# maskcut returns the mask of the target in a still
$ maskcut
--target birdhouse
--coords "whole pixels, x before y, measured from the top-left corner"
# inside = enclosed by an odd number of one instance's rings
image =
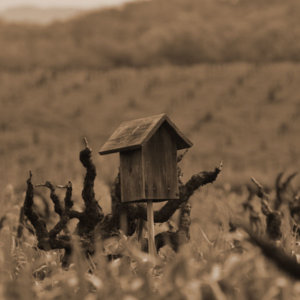
[[[120,156],[121,199],[122,202],[146,202],[149,200],[156,202],[170,200],[179,198],[177,171],[177,150],[191,147],[192,145],[188,138],[184,136],[166,114],[162,114],[125,122],[120,125],[103,146],[99,152],[101,155],[119,152]]]

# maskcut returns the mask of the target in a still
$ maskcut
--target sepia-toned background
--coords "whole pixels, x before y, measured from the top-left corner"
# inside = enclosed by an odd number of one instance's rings
[[[125,5],[104,9],[98,8],[102,2],[86,2],[86,10],[75,2],[71,8],[72,1],[58,2],[45,1],[43,6],[16,6],[2,0],[0,30],[0,94],[1,108],[0,126],[1,164],[0,189],[2,193],[8,184],[22,190],[29,169],[41,181],[48,179],[61,181],[81,179],[81,167],[77,159],[83,136],[87,137],[94,151],[95,161],[99,168],[99,180],[111,181],[117,171],[117,157],[101,157],[96,154],[101,146],[121,121],[165,112],[195,144],[183,161],[183,171],[187,177],[195,172],[213,167],[220,161],[224,161],[224,171],[218,183],[236,185],[249,181],[250,176],[256,176],[264,183],[272,183],[278,171],[287,170],[295,171],[299,166],[300,144],[299,140],[300,118],[300,31],[299,23],[300,5],[296,0],[283,1],[169,0],[138,1]],[[37,16],[44,16],[36,10],[48,15],[47,26]],[[77,12],[70,17],[70,8]],[[20,12],[12,17],[14,11]],[[24,23],[24,17],[30,18]]]
[[[234,230],[231,221],[236,217],[256,224],[257,234],[268,232],[268,204],[279,219],[280,238],[275,241],[285,253],[292,263],[280,265],[285,272],[291,274],[286,265],[295,267],[299,280],[299,228],[300,210],[299,193],[300,179],[289,175],[300,170],[300,0],[139,0],[135,1],[107,0],[80,1],[70,0],[0,0],[0,270],[0,299],[120,299],[127,300],[150,299],[237,299],[270,299],[295,300],[300,298],[300,285],[263,257],[261,250],[249,242],[249,236],[242,230]],[[61,268],[63,250],[38,249],[37,240],[30,224],[21,218],[29,170],[33,171],[33,185],[49,180],[56,186],[72,182],[74,206],[79,212],[83,206],[81,191],[85,171],[79,160],[79,151],[84,148],[83,137],[87,138],[97,170],[95,185],[96,199],[106,215],[111,211],[110,186],[118,172],[119,155],[100,156],[97,152],[122,121],[165,113],[194,144],[180,163],[184,182],[200,171],[213,171],[223,160],[223,168],[214,183],[195,190],[186,207],[181,207],[181,218],[188,210],[188,243],[176,254],[168,245],[159,253],[162,264],[153,268],[151,258],[136,245],[131,248],[133,237],[125,237],[119,232],[114,238],[107,253],[100,241],[100,250],[90,260],[95,262],[92,271],[86,257],[82,258],[74,240],[73,262],[68,271]],[[35,209],[40,212],[50,210],[47,222],[49,228],[58,220],[47,192],[41,187],[35,189]],[[182,225],[176,213],[168,224],[156,224],[155,233],[170,230],[172,234]],[[254,176],[270,193],[270,201],[261,202],[256,195],[258,185],[248,186]],[[64,232],[70,236],[77,225],[72,220]],[[273,205],[281,197],[281,212]],[[17,238],[17,227],[24,229],[23,236]],[[277,249],[274,243],[267,244],[272,253]],[[116,259],[109,261],[107,256],[116,254]],[[57,188],[59,196],[63,199],[64,192]],[[213,173],[201,173],[197,178]],[[273,188],[277,176],[277,190]],[[283,177],[278,177],[279,172],[285,172]],[[153,204],[156,211],[160,204]]]

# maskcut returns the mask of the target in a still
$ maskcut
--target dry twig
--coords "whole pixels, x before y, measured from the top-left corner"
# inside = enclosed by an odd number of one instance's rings
[[[279,211],[275,211],[271,209],[269,202],[269,197],[267,193],[265,192],[263,187],[257,180],[252,177],[251,179],[258,188],[258,192],[257,194],[258,196],[261,200],[261,208],[262,212],[266,217],[267,228],[266,229],[268,235],[271,240],[279,240],[282,236],[281,227],[282,215]]]

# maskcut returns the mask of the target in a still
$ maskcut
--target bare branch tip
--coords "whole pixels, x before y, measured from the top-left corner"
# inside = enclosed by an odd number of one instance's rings
[[[251,181],[256,185],[259,187],[261,187],[260,183],[253,177],[251,177]]]
[[[66,188],[66,185],[56,185],[57,188],[62,188],[60,189]]]
[[[298,172],[295,172],[290,175],[288,177],[284,183],[284,185],[288,185],[298,174]]]
[[[36,184],[35,187],[45,187],[47,185],[43,184]]]
[[[220,161],[218,169],[221,171],[223,168],[223,161]]]
[[[58,185],[55,187],[63,189],[69,188],[72,188],[72,182],[70,181],[68,181],[68,184],[64,185]]]
[[[53,189],[53,186],[51,182],[47,181],[44,183],[43,183],[35,185],[35,187],[46,187],[50,189]]]
[[[189,150],[190,149],[187,149],[177,157],[177,163],[181,162],[184,157]]]
[[[86,137],[83,137],[83,141],[86,148],[90,148],[89,147],[88,141]]]
[[[183,157],[186,155],[189,150],[190,149],[186,149],[182,154]]]

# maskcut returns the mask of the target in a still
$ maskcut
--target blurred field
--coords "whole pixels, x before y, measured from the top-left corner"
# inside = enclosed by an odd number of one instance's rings
[[[250,168],[267,173],[290,167],[297,163],[300,148],[295,134],[299,126],[299,69],[298,62],[300,50],[297,24],[300,13],[299,1],[223,1],[165,0],[130,4],[119,10],[113,9],[94,12],[67,22],[57,22],[49,26],[0,24],[0,43],[5,46],[0,53],[1,145],[1,157],[4,161],[5,179],[12,181],[20,178],[19,174],[29,168],[43,169],[47,157],[48,177],[59,169],[70,169],[72,174],[80,137],[87,134],[96,151],[120,122],[127,119],[163,112],[168,113],[181,128],[196,144],[189,155],[188,175],[196,168],[207,167],[223,158],[230,173],[225,181],[231,181],[234,176],[241,178],[240,173],[253,172]]]
[[[191,241],[182,247],[179,253],[175,253],[167,246],[161,249],[155,266],[146,253],[140,251],[135,236],[127,239],[123,237],[97,242],[98,252],[89,259],[82,256],[75,243],[74,263],[68,270],[62,269],[60,259],[63,251],[44,251],[37,249],[35,238],[26,230],[21,241],[16,241],[15,230],[18,219],[19,207],[7,205],[18,196],[12,193],[10,197],[2,198],[9,209],[6,213],[5,227],[0,231],[0,262],[1,266],[0,281],[0,298],[5,299],[79,299],[123,299],[128,300],[151,299],[176,299],[207,300],[230,299],[241,300],[271,299],[296,300],[300,297],[300,282],[293,280],[262,256],[261,251],[252,245],[243,231],[229,232],[228,223],[231,216],[248,217],[241,207],[241,201],[246,199],[246,195],[240,195],[226,192],[213,186],[206,186],[194,195],[192,214]],[[282,245],[287,253],[300,254],[294,238],[291,234],[288,222],[286,219],[282,226],[284,235]],[[122,252],[123,257],[107,262],[106,255],[107,251]],[[255,198],[254,202],[258,205],[259,201]],[[156,226],[157,231],[162,230]]]
[[[255,247],[244,240],[243,234],[235,236],[228,233],[229,215],[242,215],[240,203],[248,196],[243,191],[238,195],[228,191],[248,183],[251,175],[270,187],[279,171],[298,171],[300,162],[300,143],[299,139],[300,119],[300,30],[297,26],[300,16],[300,3],[295,0],[284,1],[270,0],[265,1],[177,0],[143,2],[129,5],[123,9],[101,11],[66,22],[59,22],[43,27],[0,23],[0,167],[0,202],[3,212],[9,216],[1,233],[0,264],[5,273],[1,278],[8,288],[6,292],[10,299],[30,299],[38,296],[42,299],[63,299],[67,297],[93,300],[95,291],[104,299],[189,299],[237,299],[299,299],[300,287],[263,258]],[[108,263],[100,252],[94,259],[99,266],[93,276],[83,275],[86,265],[77,257],[80,266],[72,267],[67,276],[59,265],[59,253],[54,251],[47,253],[34,249],[35,241],[28,233],[28,240],[19,249],[14,243],[15,228],[29,170],[33,172],[34,184],[50,180],[57,184],[66,184],[70,179],[74,186],[75,201],[78,205],[82,184],[83,170],[77,156],[82,146],[82,137],[86,136],[93,151],[93,158],[98,170],[95,189],[97,199],[106,213],[110,208],[108,186],[118,171],[118,155],[100,157],[97,152],[121,121],[166,112],[194,144],[181,164],[185,180],[198,171],[211,170],[222,160],[225,166],[214,185],[204,188],[193,196],[191,243],[178,255],[171,253],[162,254],[164,265],[149,276],[149,268],[143,257],[126,256],[114,263]],[[43,264],[50,272],[44,282],[30,275]],[[292,239],[289,224],[285,223],[284,233],[286,240]],[[241,241],[244,252],[232,244],[234,240]],[[287,242],[284,246],[288,253],[296,250]],[[82,293],[75,294],[78,281]],[[0,296],[4,294],[4,286],[0,284]]]
[[[4,171],[1,177],[1,191],[9,182],[18,187],[24,182],[29,168],[42,181],[49,179],[64,182],[79,176],[81,168],[77,158],[82,136],[87,136],[94,151],[94,155],[102,180],[112,180],[117,171],[117,155],[101,157],[96,153],[121,121],[166,112],[177,125],[195,143],[183,163],[183,171],[187,177],[198,171],[213,168],[220,160],[224,160],[224,172],[218,183],[238,184],[247,182],[251,176],[256,176],[263,182],[270,184],[278,172],[284,170],[295,171],[299,161],[300,147],[298,138],[300,125],[300,103],[299,95],[300,65],[285,63],[254,65],[243,63],[222,65],[200,65],[189,67],[168,66],[139,70],[129,68],[107,71],[93,71],[87,70],[58,72],[40,69],[30,72],[0,72],[1,124],[1,165]]]
[[[258,175],[263,182],[270,183],[277,172],[290,168],[294,170],[299,161],[300,144],[298,139],[300,107],[299,91],[300,69],[298,62],[300,50],[298,22],[300,14],[299,1],[290,0],[285,2],[274,0],[263,1],[175,0],[154,1],[129,4],[121,9],[111,9],[94,12],[67,22],[57,22],[48,26],[40,26],[0,23],[0,44],[5,46],[0,51],[0,93],[1,167],[4,171],[0,177],[1,192],[8,182],[19,188],[30,168],[41,180],[54,178],[58,181],[74,180],[81,168],[76,162],[81,136],[87,136],[95,152],[95,160],[101,168],[104,180],[111,180],[117,165],[116,159],[98,157],[96,152],[121,121],[158,113],[166,112],[182,130],[195,143],[184,163],[184,173],[188,176],[197,171],[214,166],[218,161],[223,160],[226,167],[220,183],[238,184],[247,181],[250,175]]]

